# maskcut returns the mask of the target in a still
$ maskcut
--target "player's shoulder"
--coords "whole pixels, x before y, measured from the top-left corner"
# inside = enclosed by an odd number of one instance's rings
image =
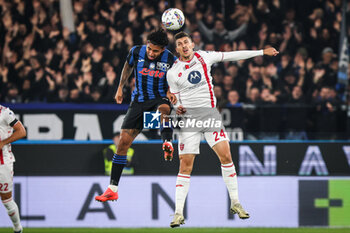
[[[211,55],[215,53],[218,53],[218,51],[209,51],[200,50],[196,51],[199,55],[204,56],[206,57]]]
[[[165,52],[169,53],[168,54],[168,56],[172,56],[172,57],[176,58],[176,57],[169,49],[165,48]],[[175,59],[174,58],[174,60],[175,60]]]
[[[0,112],[4,112],[9,110],[9,108],[2,105],[0,105]]]
[[[171,65],[174,63],[177,58],[169,49],[165,48],[164,54],[165,52],[167,55],[167,62],[170,63],[171,63]]]
[[[208,51],[201,50],[197,50],[196,52],[195,50],[195,54],[196,54],[205,59],[209,56],[209,55]]]
[[[180,66],[180,62],[179,58],[175,57],[175,59],[172,67],[170,68],[173,70],[179,69],[177,68]]]
[[[179,59],[177,58],[174,62],[170,69],[168,71],[169,77],[172,77],[174,73],[175,74],[178,73],[180,65]]]
[[[132,47],[129,53],[134,59],[134,60],[138,60],[140,58],[144,58],[145,56],[145,52],[141,52],[146,50],[146,45],[137,45]]]
[[[205,60],[203,61],[205,61],[209,62],[214,59],[218,57],[222,57],[223,55],[223,53],[219,51],[208,51],[200,50],[196,52]]]
[[[144,45],[136,45],[132,47],[129,51],[130,54],[137,55]]]
[[[138,51],[140,51],[142,48],[143,46],[147,47],[144,45],[137,45],[133,46],[130,50],[131,53]]]
[[[0,105],[0,115],[14,115],[13,111],[9,108],[4,106]]]

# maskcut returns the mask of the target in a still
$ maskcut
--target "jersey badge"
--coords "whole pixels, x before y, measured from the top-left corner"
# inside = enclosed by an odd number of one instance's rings
[[[200,82],[201,80],[201,75],[199,71],[193,71],[189,73],[188,77],[188,81],[193,84],[196,84]]]
[[[157,62],[157,69],[162,71],[167,72],[167,71],[170,67],[171,66],[167,63],[161,62]]]

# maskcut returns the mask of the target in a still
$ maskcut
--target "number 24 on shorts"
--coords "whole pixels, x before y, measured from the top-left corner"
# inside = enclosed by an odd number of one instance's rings
[[[216,141],[220,140],[218,131],[214,131],[213,134],[214,136],[215,134],[215,141]],[[226,136],[222,128],[220,132],[220,137],[226,138]]]

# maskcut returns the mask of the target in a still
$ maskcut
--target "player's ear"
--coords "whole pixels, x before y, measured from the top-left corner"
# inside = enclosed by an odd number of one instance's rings
[[[175,49],[177,53],[179,53],[178,48],[176,45]]]
[[[195,45],[195,44],[192,40],[191,47],[192,45],[192,49],[194,49]]]

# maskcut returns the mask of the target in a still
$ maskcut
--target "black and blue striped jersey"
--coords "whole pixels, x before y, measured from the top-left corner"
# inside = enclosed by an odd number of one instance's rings
[[[134,68],[135,84],[135,88],[132,94],[132,101],[141,102],[158,98],[165,97],[168,89],[168,86],[166,78],[166,74],[173,64],[176,58],[169,50],[165,49],[160,55],[157,59],[152,60],[148,59],[146,52],[146,45],[142,45],[138,46],[134,46],[130,51],[128,55],[127,60],[128,64]]]

